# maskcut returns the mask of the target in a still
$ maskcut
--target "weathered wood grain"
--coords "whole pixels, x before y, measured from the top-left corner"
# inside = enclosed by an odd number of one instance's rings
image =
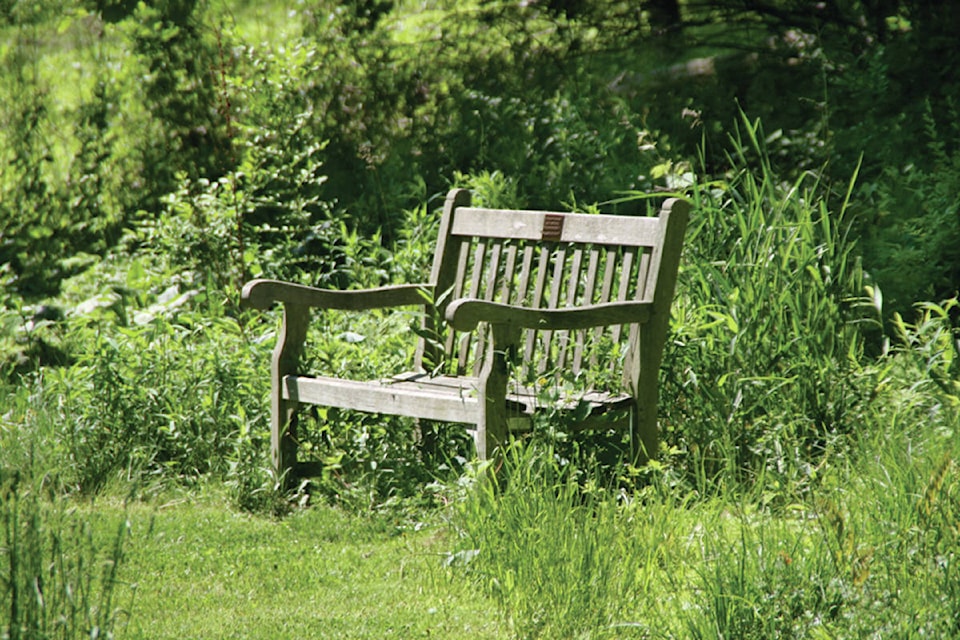
[[[656,218],[532,211],[500,210],[471,207],[468,191],[456,189],[447,194],[429,282],[356,291],[332,291],[265,279],[251,281],[242,290],[244,304],[261,309],[283,303],[284,319],[272,360],[272,454],[278,474],[292,474],[298,469],[317,469],[314,463],[297,464],[297,407],[310,404],[464,424],[474,435],[478,457],[491,457],[509,436],[508,427],[528,429],[533,415],[544,408],[570,418],[565,428],[630,428],[638,462],[657,454],[658,374],[690,205],[679,199],[666,200]],[[310,375],[299,367],[312,309],[364,310],[409,305],[423,307],[422,333],[446,338],[418,341],[413,370],[382,381],[360,381]],[[613,374],[593,377],[621,382],[618,388],[566,388],[563,382],[602,369]],[[544,407],[544,385],[555,385],[556,406]]]

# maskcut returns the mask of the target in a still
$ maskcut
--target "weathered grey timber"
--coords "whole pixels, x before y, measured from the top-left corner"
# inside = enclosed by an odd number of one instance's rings
[[[534,413],[545,410],[563,413],[567,428],[629,428],[638,462],[656,454],[658,443],[657,412],[659,372],[689,206],[677,198],[664,202],[657,218],[473,208],[467,190],[454,189],[446,198],[429,282],[354,291],[323,290],[273,280],[257,279],[245,284],[241,297],[247,306],[264,309],[277,302],[283,304],[283,326],[272,358],[272,458],[278,473],[300,475],[310,468],[297,462],[296,409],[303,403],[464,424],[473,431],[478,458],[487,459],[512,430],[530,429]],[[423,309],[422,333],[442,336],[441,341],[419,338],[412,370],[380,381],[359,381],[309,375],[299,367],[312,308],[356,311],[413,305]]]

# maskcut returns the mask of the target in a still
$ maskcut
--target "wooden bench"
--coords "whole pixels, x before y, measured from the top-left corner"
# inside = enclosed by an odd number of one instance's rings
[[[364,290],[334,291],[263,279],[251,281],[242,290],[245,305],[263,310],[277,302],[283,303],[283,325],[272,357],[272,459],[278,473],[299,475],[310,467],[297,462],[296,411],[302,403],[464,424],[473,431],[478,458],[488,458],[511,430],[529,428],[537,411],[549,410],[562,417],[565,429],[629,429],[637,462],[656,454],[658,443],[657,413],[658,377],[689,206],[680,199],[667,199],[656,218],[471,208],[469,192],[456,189],[446,198],[429,282]],[[386,380],[358,381],[309,375],[298,368],[312,308],[356,310],[418,305],[424,313],[412,370]]]

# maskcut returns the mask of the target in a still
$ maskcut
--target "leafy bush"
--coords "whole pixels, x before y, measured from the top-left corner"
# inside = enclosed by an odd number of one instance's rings
[[[181,317],[176,323],[159,316],[143,325],[117,329],[109,335],[85,338],[85,349],[71,368],[46,372],[43,391],[48,402],[54,403],[67,455],[62,474],[79,490],[93,494],[122,472],[129,477],[149,477],[152,473],[187,480],[210,474],[224,474],[236,446],[234,440],[248,418],[264,417],[257,381],[267,379],[262,369],[265,354],[251,354],[238,326],[232,321],[203,321]]]
[[[235,310],[207,285],[213,278],[171,266],[164,257],[142,252],[135,257],[118,251],[94,262],[84,273],[66,281],[56,308],[65,308],[61,318],[45,322],[14,315],[13,323],[27,339],[70,354],[69,360],[31,372],[23,371],[7,383],[13,389],[35,389],[35,405],[58,429],[49,442],[63,458],[58,465],[62,486],[93,494],[122,475],[135,480],[155,475],[189,481],[205,474],[225,475],[237,447],[235,437],[252,422],[266,423],[264,399],[269,346],[231,315]]]
[[[231,72],[232,57],[226,54],[222,30],[209,28],[207,24],[206,3],[201,0],[159,0],[151,3],[139,3],[129,19],[123,25],[134,52],[131,62],[142,66],[142,100],[156,124],[154,138],[143,140],[145,178],[155,198],[172,189],[177,173],[183,173],[192,178],[216,179],[236,163],[233,151],[231,113],[224,80]]]
[[[861,416],[858,436],[843,455],[824,456],[811,473],[817,477],[785,505],[769,498],[782,478],[768,470],[765,482],[720,485],[707,496],[672,482],[673,458],[647,469],[648,484],[636,491],[608,490],[596,466],[583,456],[557,456],[558,450],[540,443],[509,448],[496,466],[486,465],[451,489],[454,496],[451,520],[456,536],[445,564],[495,598],[515,637],[623,637],[760,638],[853,637],[922,634],[949,637],[957,633],[958,583],[955,571],[960,480],[956,464],[959,402],[925,372],[952,366],[954,354],[947,341],[957,339],[945,322],[948,303],[931,307],[928,320],[905,328],[910,342],[878,359],[880,384]]]
[[[894,314],[893,323],[899,343],[896,349],[902,353],[902,357],[914,360],[918,372],[926,374],[928,384],[933,383],[956,408],[960,407],[960,329],[952,317],[960,304],[960,298],[951,298],[940,303],[926,302],[917,305],[917,318],[915,322],[907,322],[898,314]]]
[[[37,30],[20,25],[11,46],[3,51],[3,97],[0,101],[0,115],[8,124],[0,135],[0,157],[3,167],[0,177],[0,263],[10,271],[11,283],[18,291],[36,296],[54,294],[65,270],[64,259],[83,248],[91,251],[103,246],[99,232],[114,221],[111,213],[85,198],[90,182],[97,182],[102,173],[91,164],[99,154],[95,148],[107,146],[107,141],[94,142],[102,122],[96,110],[105,103],[98,97],[78,110],[80,150],[73,160],[72,170],[80,170],[72,182],[65,182],[59,175],[55,154],[56,148],[49,135],[49,128],[57,126],[56,108],[50,97],[50,87],[38,71],[41,52],[33,37]]]
[[[782,183],[769,163],[759,123],[744,119],[741,137],[734,138],[732,162],[736,169],[725,179],[693,186],[695,210],[687,236],[664,372],[664,424],[676,434],[666,440],[691,454],[684,467],[702,474],[697,483],[704,488],[766,474],[775,486],[796,488],[807,483],[820,456],[858,432],[861,412],[869,401],[875,380],[862,363],[867,328],[876,326],[877,311],[865,293],[862,272],[844,221],[847,199],[836,206],[829,205],[815,176],[806,175],[791,183]]]

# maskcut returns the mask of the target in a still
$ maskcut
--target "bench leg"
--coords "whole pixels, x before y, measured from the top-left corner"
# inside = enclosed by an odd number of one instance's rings
[[[483,412],[477,427],[475,442],[478,459],[484,460],[492,457],[497,447],[506,443],[508,435],[507,430],[506,390],[508,382],[508,356],[519,341],[520,329],[506,324],[493,324],[491,328],[491,338],[480,376],[480,385],[483,397]]]
[[[297,431],[298,418],[297,403],[281,400],[275,391],[274,396],[274,406],[272,410],[271,441],[271,457],[277,480],[283,488],[291,488],[296,480],[295,475],[298,448]]]
[[[657,457],[659,442],[659,434],[657,420],[657,392],[655,386],[652,391],[648,389],[640,394],[635,406],[631,409],[631,441],[634,464],[640,466]]]
[[[273,466],[277,479],[285,488],[293,485],[296,462],[297,446],[296,430],[297,424],[297,403],[283,399],[283,381],[285,376],[296,372],[306,336],[310,315],[309,309],[305,306],[288,303],[284,305],[283,323],[273,355],[271,367],[271,450]]]

